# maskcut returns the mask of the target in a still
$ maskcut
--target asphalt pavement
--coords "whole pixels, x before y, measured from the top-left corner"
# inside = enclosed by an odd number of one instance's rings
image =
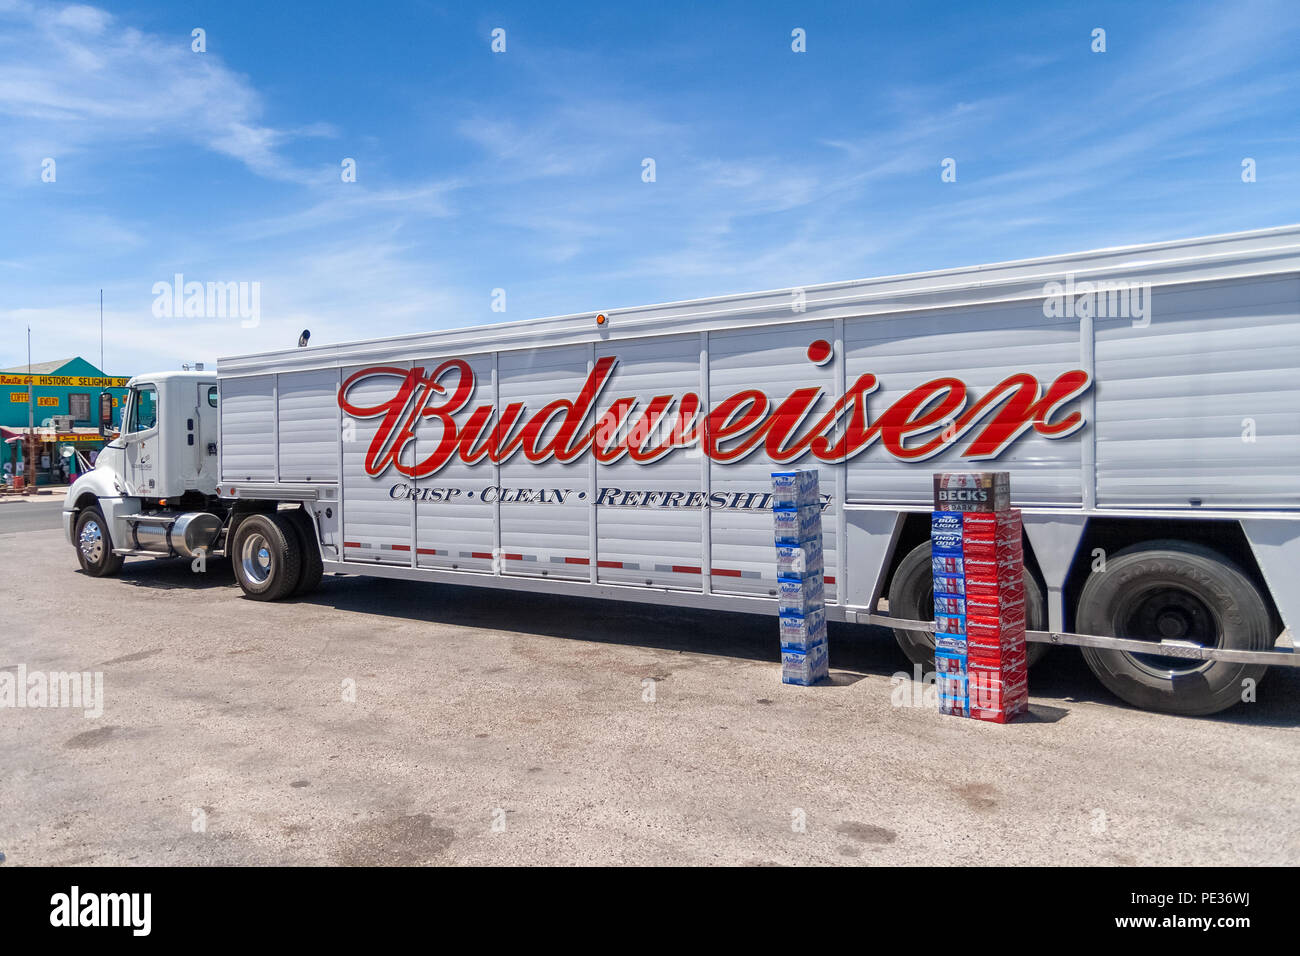
[[[887,633],[868,628],[831,628],[832,682],[808,689],[781,685],[772,618],[332,575],[314,596],[272,605],[244,599],[223,561],[198,574],[187,561],[129,560],[120,578],[89,578],[57,529],[12,532],[18,508],[33,508],[31,520],[58,521],[43,503],[0,505],[0,585],[6,598],[0,670],[29,675],[90,674],[83,706],[0,709],[0,846],[7,864],[691,864],[1293,864],[1300,860],[1300,674],[1275,670],[1260,684],[1258,700],[1209,719],[1138,712],[1111,697],[1070,649],[1056,649],[1031,674],[1032,714],[1006,727],[940,716]]]

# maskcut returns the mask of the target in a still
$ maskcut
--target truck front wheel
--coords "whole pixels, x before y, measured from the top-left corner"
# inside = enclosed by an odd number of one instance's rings
[[[251,515],[241,520],[236,528],[233,545],[229,552],[237,581],[246,595],[256,600],[271,601],[280,599],[292,592],[299,582],[301,571],[301,551],[297,533],[288,520],[277,513]]]
[[[899,564],[891,581],[888,594],[889,614],[902,620],[934,621],[934,594],[930,542],[926,541],[909,552]],[[912,662],[934,668],[935,641],[932,633],[894,629],[897,643]],[[1031,630],[1044,630],[1047,620],[1045,600],[1037,582],[1026,568],[1024,572],[1026,627]],[[1027,664],[1032,667],[1046,652],[1048,645],[1036,642],[1027,645]]]
[[[77,556],[81,567],[87,574],[98,577],[115,575],[123,566],[123,558],[113,553],[113,545],[106,520],[97,504],[81,509],[75,527],[75,537],[77,544]]]
[[[1104,568],[1089,575],[1079,596],[1075,627],[1080,633],[1148,640],[1175,640],[1219,648],[1266,650],[1273,645],[1269,611],[1257,588],[1243,572],[1217,552],[1195,544],[1163,539],[1127,548],[1107,558]],[[1114,694],[1136,707],[1196,717],[1219,712],[1242,700],[1245,689],[1254,687],[1267,669],[1262,665],[1194,659],[1083,647],[1082,654],[1095,675]]]

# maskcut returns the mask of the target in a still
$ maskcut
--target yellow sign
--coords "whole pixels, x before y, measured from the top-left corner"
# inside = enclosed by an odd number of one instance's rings
[[[36,399],[36,405],[40,407],[58,407],[60,403],[58,397],[54,397],[38,396]]]
[[[28,400],[28,392],[11,392],[9,397],[10,403],[26,403]]]
[[[98,434],[82,433],[59,433],[55,440],[59,442],[68,442],[72,443],[79,442],[94,442],[101,441],[103,437]]]
[[[0,375],[0,385],[30,385],[34,381],[37,387],[79,387],[120,388],[125,387],[130,378],[126,377],[53,376],[52,376]]]

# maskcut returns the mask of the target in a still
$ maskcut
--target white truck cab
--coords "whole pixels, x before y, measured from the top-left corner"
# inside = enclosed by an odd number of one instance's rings
[[[79,560],[89,573],[101,575],[116,571],[125,555],[192,555],[198,548],[210,548],[224,522],[224,511],[216,497],[219,453],[218,386],[215,373],[175,371],[136,376],[130,380],[119,433],[102,450],[93,469],[78,477],[66,495],[63,512],[64,531],[78,550]]]

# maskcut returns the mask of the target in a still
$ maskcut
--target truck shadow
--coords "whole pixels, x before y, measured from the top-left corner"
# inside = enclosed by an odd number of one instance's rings
[[[410,620],[700,654],[751,661],[779,663],[774,619],[768,616],[527,592],[356,577],[325,576],[319,591],[295,601],[359,613],[401,617]],[[1055,722],[1067,717],[1071,704],[1090,703],[1130,707],[1099,683],[1076,649],[1055,647],[1034,667],[1030,687],[1034,702],[1031,722]],[[911,680],[918,674],[886,628],[832,623],[829,631],[832,684],[848,684],[869,675]],[[1207,721],[1247,726],[1300,727],[1300,669],[1273,668],[1260,684],[1258,700],[1209,717],[1187,718],[1156,714],[1162,719]],[[182,565],[181,578],[191,573]]]
[[[117,577],[123,582],[135,587],[163,590],[185,589],[192,590],[202,590],[227,587],[238,589],[229,560],[221,558],[209,559],[204,572],[195,572],[189,558],[159,558],[155,559],[127,559]],[[79,568],[77,573],[85,574]]]

